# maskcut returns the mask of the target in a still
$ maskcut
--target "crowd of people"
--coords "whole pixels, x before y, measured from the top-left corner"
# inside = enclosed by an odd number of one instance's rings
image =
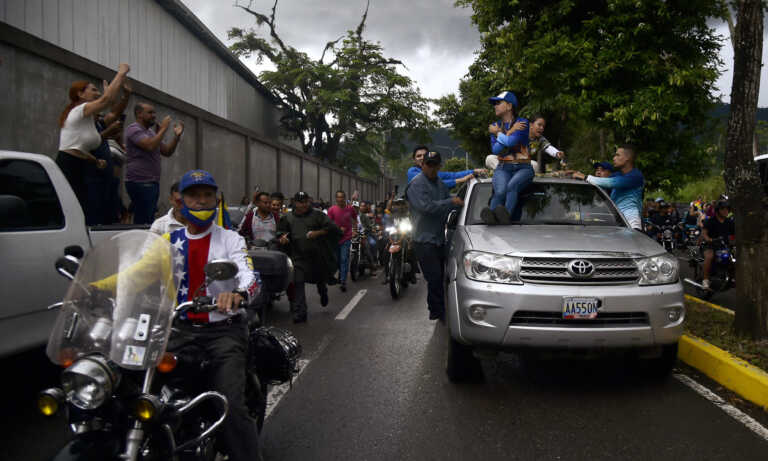
[[[178,121],[173,126],[170,116],[166,116],[157,124],[155,107],[144,100],[137,102],[133,108],[135,122],[125,127],[126,111],[132,90],[126,79],[131,66],[121,63],[112,82],[103,82],[103,91],[89,81],[77,81],[71,84],[68,94],[69,101],[59,117],[60,137],[56,162],[72,187],[83,209],[87,224],[92,226],[119,223],[151,224],[156,213],[161,173],[161,158],[173,155],[184,131],[184,124]],[[129,205],[125,205],[121,192],[123,184],[129,197]],[[169,130],[173,132],[169,141],[165,142]]]

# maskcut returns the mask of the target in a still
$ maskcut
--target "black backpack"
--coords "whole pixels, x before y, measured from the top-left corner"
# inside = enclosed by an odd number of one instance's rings
[[[262,327],[251,330],[249,344],[250,349],[251,365],[255,370],[262,384],[281,384],[292,380],[293,376],[298,372],[298,359],[302,353],[302,348],[297,338],[289,331],[274,327]]]

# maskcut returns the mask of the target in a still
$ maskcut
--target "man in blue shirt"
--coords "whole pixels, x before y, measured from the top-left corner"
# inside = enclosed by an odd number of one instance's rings
[[[592,175],[586,176],[580,172],[574,172],[573,179],[584,179],[592,184],[605,188],[611,189],[611,199],[622,213],[633,229],[642,230],[642,222],[641,218],[644,178],[642,174],[635,166],[637,153],[635,147],[628,145],[622,145],[617,150],[613,158],[614,173],[609,177],[600,178]]]
[[[470,179],[474,173],[480,174],[483,173],[487,173],[487,170],[481,169],[477,169],[473,170],[467,170],[456,172],[438,172],[438,176],[449,189],[454,187],[458,184],[462,183]],[[412,153],[412,157],[414,161],[414,165],[407,172],[408,184],[419,174],[422,172],[422,165],[424,157],[428,153],[428,148],[425,146],[417,146]]]
[[[450,196],[447,186],[439,179],[438,172],[442,158],[438,152],[429,152],[424,158],[422,172],[406,186],[405,195],[412,213],[414,251],[428,286],[428,294],[427,301],[430,320],[443,319],[445,311],[444,296],[445,235],[444,228],[446,219],[451,210],[459,208],[464,204],[462,198]]]

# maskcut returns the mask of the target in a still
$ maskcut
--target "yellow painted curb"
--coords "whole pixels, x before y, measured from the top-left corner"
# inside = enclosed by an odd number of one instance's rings
[[[678,354],[679,359],[702,372],[725,387],[735,392],[744,398],[768,410],[768,373],[699,338],[683,334],[679,341]]]
[[[714,304],[693,296],[685,294],[685,299],[689,300],[689,301],[698,303],[710,308],[721,311],[727,313],[731,315],[735,315],[735,312],[733,310]]]

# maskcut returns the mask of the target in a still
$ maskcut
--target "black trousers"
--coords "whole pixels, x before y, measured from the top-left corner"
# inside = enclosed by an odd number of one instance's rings
[[[201,347],[210,365],[207,376],[209,388],[222,394],[227,398],[229,408],[226,419],[218,432],[230,459],[234,461],[261,460],[258,438],[257,422],[250,416],[245,399],[246,374],[248,345],[248,332],[246,322],[242,322],[211,327],[195,328],[190,326],[183,329],[185,336],[190,335],[191,341],[179,347]]]
[[[444,279],[445,251],[444,245],[437,245],[430,243],[425,243],[413,242],[413,249],[424,277],[427,282],[428,288],[427,304],[430,312],[437,315],[443,315],[445,311],[444,292]]]
[[[308,309],[306,298],[305,286],[306,282],[306,274],[305,270],[299,267],[294,267],[293,299],[290,305],[291,313],[296,317],[306,316]],[[324,281],[317,283],[318,294],[327,293],[327,286]]]

